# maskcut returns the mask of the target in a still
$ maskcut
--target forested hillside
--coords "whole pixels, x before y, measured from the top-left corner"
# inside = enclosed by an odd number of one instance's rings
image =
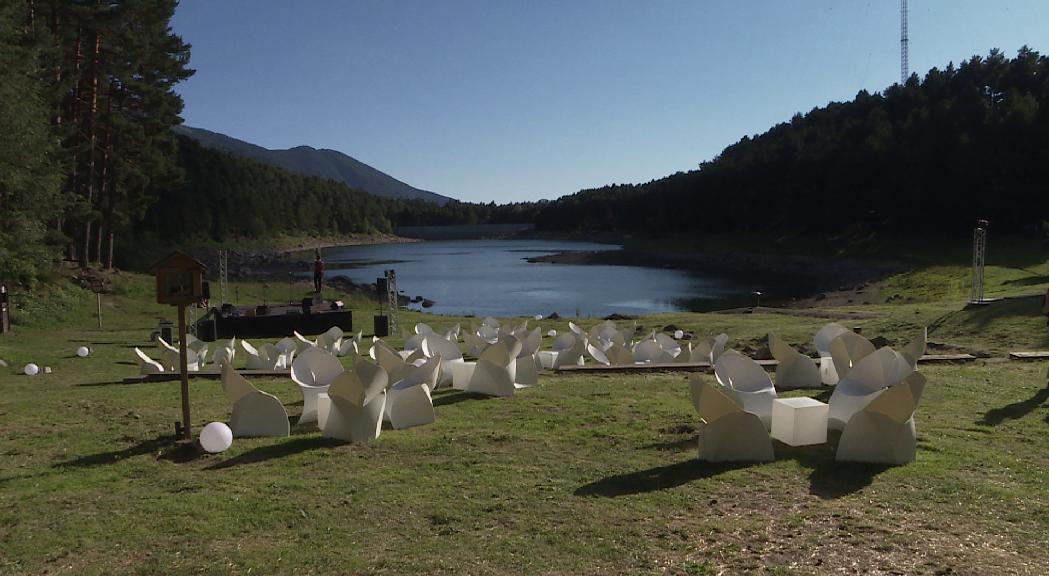
[[[177,165],[185,172],[180,186],[163,190],[155,203],[150,205],[135,230],[136,238],[149,243],[193,240],[263,239],[281,234],[302,235],[331,235],[355,233],[388,233],[394,226],[528,222],[534,219],[538,204],[510,204],[504,205],[467,203],[451,200],[442,205],[422,199],[403,200],[377,197],[334,180],[308,176],[203,146],[191,138],[179,136]]]
[[[1039,228],[1049,214],[1049,59],[1025,47],[1011,60],[997,51],[917,77],[873,95],[862,90],[853,101],[813,109],[752,138],[745,137],[696,170],[637,185],[613,185],[565,196],[543,208],[535,224],[540,228],[562,230],[615,230],[649,234],[696,232],[818,233],[861,228],[869,231],[931,233],[969,229],[976,218],[988,218],[997,231],[1013,232]]]
[[[422,199],[444,205],[451,198],[413,187],[352,157],[334,150],[316,149],[309,146],[300,146],[285,150],[272,150],[208,130],[177,125],[175,132],[180,135],[189,137],[206,147],[230,152],[237,156],[248,158],[272,165],[282,167],[297,173],[339,181],[350,187],[366,191],[376,196],[406,199]]]

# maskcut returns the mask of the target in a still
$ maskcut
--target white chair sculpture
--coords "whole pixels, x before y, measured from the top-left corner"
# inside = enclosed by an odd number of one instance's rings
[[[616,343],[626,347],[627,339],[624,332],[620,331],[613,320],[607,320],[592,327],[589,333],[589,342],[602,350],[606,350],[611,344]],[[570,322],[570,330],[573,325]],[[587,335],[579,333],[584,337]]]
[[[489,341],[475,333],[465,332],[463,334],[463,339],[467,349],[465,353],[478,358],[491,343]]]
[[[337,326],[333,326],[317,338],[316,346],[330,352],[334,355],[338,355],[341,349],[344,333],[342,329]]]
[[[369,352],[369,356],[380,366],[385,370],[390,380],[394,382],[402,378],[405,373],[411,366],[401,354],[391,346],[381,339],[376,339],[372,347]]]
[[[241,340],[240,345],[246,354],[245,367],[248,370],[275,370],[277,366],[277,359],[271,358],[270,354],[273,349],[265,347],[257,350],[248,340]]]
[[[296,343],[294,339],[286,337],[274,344],[279,353],[279,357],[277,359],[277,366],[285,369],[290,369],[297,351]]]
[[[539,359],[543,369],[558,369],[563,366],[582,365],[587,342],[585,338],[580,337],[573,333],[564,333],[557,338],[549,351],[539,351]]]
[[[223,345],[217,348],[213,354],[213,361],[209,368],[211,372],[217,372],[221,373],[226,365],[233,365],[236,354],[236,338],[233,338]]]
[[[227,397],[233,405],[229,426],[235,437],[249,437],[288,436],[290,432],[290,425],[287,412],[277,397],[259,390],[227,364],[223,367],[222,386]]]
[[[916,435],[913,417],[926,383],[925,377],[916,371],[902,381],[876,395],[860,410],[851,416],[840,437],[835,460],[898,465],[914,462],[916,453]]]
[[[323,437],[359,443],[376,439],[380,435],[387,396],[388,375],[384,369],[362,357],[356,363],[353,370],[340,373],[331,384],[327,392],[327,401],[322,403],[320,422]]]
[[[515,384],[521,387],[535,386],[538,382],[539,361],[537,356],[542,337],[541,328],[538,327],[527,333],[520,339],[521,347],[517,355],[515,373]]]
[[[356,354],[360,347],[360,343],[363,335],[363,331],[359,331],[357,334],[353,335],[349,338],[343,337],[337,347],[333,352],[338,357]]]
[[[292,337],[295,347],[296,354],[302,354],[302,352],[310,348],[316,347],[316,342],[308,339],[304,336],[296,331],[293,331],[293,337]]]
[[[634,344],[632,351],[633,356],[636,362],[641,363],[661,364],[673,362],[673,357],[665,351],[657,340],[652,336]]]
[[[679,353],[674,358],[674,363],[690,363],[694,362],[693,357],[693,348],[691,342],[687,342],[682,345]]]
[[[722,353],[714,366],[716,379],[724,386],[726,393],[737,400],[743,409],[759,417],[767,431],[771,428],[772,403],[777,395],[772,380],[764,369],[757,362],[733,350]]]
[[[586,331],[581,327],[570,321],[568,323],[569,330],[578,337],[584,338],[588,337]]]
[[[202,366],[206,361],[209,344],[199,339],[191,334],[187,334],[187,347],[196,353],[198,360],[198,366]]]
[[[629,366],[637,363],[633,355],[624,345],[617,343],[613,343],[604,353],[610,365],[617,366]]]
[[[914,373],[914,369],[903,356],[888,347],[884,347],[864,357],[840,380],[829,400],[828,429],[841,430],[846,426],[852,416],[866,405],[872,398],[883,390],[903,380]]]
[[[326,351],[314,347],[306,350],[297,357],[292,364],[290,374],[292,380],[299,386],[303,396],[303,411],[297,423],[301,424],[317,421],[317,398],[320,393],[325,392],[338,375],[346,371],[339,360]]]
[[[723,332],[714,337],[699,341],[692,352],[692,362],[706,362],[713,366],[726,350],[728,335]]]
[[[743,409],[737,401],[727,394],[724,387],[714,385],[697,374],[690,374],[689,378],[693,405],[700,417],[700,425],[698,429],[698,459],[713,462],[754,461],[771,461],[774,457],[773,446],[768,431],[758,416]]]
[[[847,331],[838,335],[830,344],[830,350],[835,372],[839,381],[847,377],[849,371],[866,356],[875,352],[875,347],[871,342],[861,335],[851,331]]]
[[[435,414],[431,394],[440,376],[442,360],[440,356],[436,356],[417,367],[413,366],[403,379],[391,385],[387,390],[384,418],[396,429],[401,429],[428,424],[435,421]]]
[[[841,334],[850,331],[839,323],[828,323],[819,330],[815,335],[813,341],[813,345],[820,357],[819,367],[822,383],[828,385],[835,385],[840,378],[835,369],[830,349],[831,342]]]
[[[819,388],[822,382],[819,368],[812,358],[800,353],[773,332],[769,332],[768,338],[770,351],[778,363],[776,371],[775,387],[779,390],[806,388]]]
[[[162,339],[158,338],[157,342],[161,349],[160,363],[162,364],[167,372],[180,372],[180,349],[171,345]],[[187,346],[187,371],[192,372],[198,372],[201,368],[201,364],[200,357],[192,349]]]
[[[512,396],[518,386],[514,384],[516,373],[516,357],[520,349],[520,343],[514,339],[515,345],[508,340],[494,344],[484,351],[477,362],[466,362],[454,366],[453,387],[460,390],[494,396]]]
[[[671,337],[666,334],[660,332],[654,334],[654,338],[664,352],[672,359],[676,358],[681,353],[682,349],[681,345]]]
[[[917,369],[917,363],[925,353],[927,345],[928,328],[926,327],[910,342],[901,350],[901,354],[913,368]]]
[[[607,366],[612,365],[607,355],[599,348],[595,347],[592,343],[588,342],[586,346],[587,352],[592,359],[599,364]]]
[[[441,357],[441,369],[439,373],[439,379],[435,387],[443,387],[452,385],[454,366],[464,362],[463,355],[455,341],[444,336],[434,333],[426,334],[425,341],[430,357]]]
[[[165,367],[159,362],[151,358],[137,347],[134,348],[139,368],[140,374],[144,375],[161,373],[165,372]]]

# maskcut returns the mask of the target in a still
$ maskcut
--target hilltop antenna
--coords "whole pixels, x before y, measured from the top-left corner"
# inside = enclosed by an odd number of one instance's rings
[[[908,30],[908,17],[907,0],[901,0],[901,66],[901,85],[905,84],[910,75],[909,73],[908,50],[909,43]]]

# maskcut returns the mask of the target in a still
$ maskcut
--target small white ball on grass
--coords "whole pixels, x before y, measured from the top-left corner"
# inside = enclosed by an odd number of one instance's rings
[[[200,445],[206,451],[210,453],[217,453],[225,451],[231,446],[233,438],[232,432],[226,424],[221,422],[211,422],[202,429],[199,438]]]
[[[90,356],[90,349],[86,346],[79,346],[76,351],[77,356],[82,358]]]
[[[552,338],[557,336],[557,331],[554,329],[552,329],[547,332],[547,336]]]
[[[545,317],[541,314],[537,314],[533,317],[536,321],[540,321]]]
[[[37,375],[40,371],[39,366],[34,363],[27,363],[24,368],[24,373],[29,376],[33,376]]]
[[[674,333],[674,338],[677,339],[681,339],[685,336],[683,330],[676,330]]]

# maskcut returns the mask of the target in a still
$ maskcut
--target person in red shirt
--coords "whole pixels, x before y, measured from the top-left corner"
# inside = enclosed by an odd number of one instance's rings
[[[325,264],[321,257],[319,249],[316,253],[314,264],[314,275],[313,273],[315,292],[317,293],[321,293],[321,287],[325,269]]]

